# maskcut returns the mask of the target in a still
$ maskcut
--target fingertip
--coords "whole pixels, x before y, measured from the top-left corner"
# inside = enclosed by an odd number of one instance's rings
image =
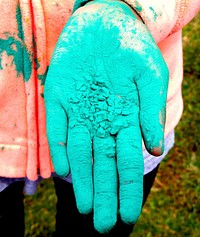
[[[153,147],[151,153],[153,156],[161,156],[163,154],[164,150],[162,147]]]
[[[92,212],[93,208],[92,201],[89,201],[92,199],[90,198],[88,199],[84,202],[85,201],[76,200],[77,204],[77,207],[80,213],[86,215]]]
[[[163,154],[164,150],[164,141],[162,138],[159,142],[155,143],[151,146],[151,150],[150,153],[154,156],[161,156]]]
[[[54,165],[55,173],[59,176],[64,178],[65,177],[69,174],[69,166],[67,161],[65,162],[57,162],[55,163],[54,161]]]
[[[55,172],[59,177],[64,178],[69,174],[69,172],[65,170],[60,170],[62,171],[58,170],[56,171],[55,169]]]
[[[74,191],[76,199],[76,203],[78,211],[82,214],[86,215],[92,212],[93,208],[93,190],[91,186],[83,186],[85,187],[80,186],[80,183],[76,183],[76,182],[77,181],[73,180],[73,176],[72,179]]]
[[[146,136],[143,136],[144,140],[144,144],[146,149],[149,153],[150,154],[154,156],[161,156],[163,154],[164,150],[164,135],[163,133],[160,135],[156,136],[152,136],[154,138],[150,139],[147,138],[151,136],[149,136],[146,134],[145,134]]]
[[[101,220],[98,218],[94,218],[94,228],[101,234],[106,234],[110,232],[111,230],[115,225],[117,221],[117,216],[110,216],[109,218],[101,219]]]
[[[127,212],[120,211],[120,215],[122,220],[125,224],[132,225],[130,224],[135,224],[139,218],[139,217],[141,213],[141,206],[137,206],[139,207],[135,207],[134,210],[135,211],[125,211]]]

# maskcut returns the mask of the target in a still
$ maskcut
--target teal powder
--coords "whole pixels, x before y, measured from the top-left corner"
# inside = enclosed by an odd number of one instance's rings
[[[135,2],[136,6],[135,7],[136,11],[141,12],[142,12],[142,7],[138,1]]]
[[[74,5],[72,12],[73,13],[80,7],[84,5],[91,0],[75,0]]]
[[[41,82],[41,85],[44,85],[45,83],[46,78],[48,71],[49,67],[47,65],[46,72],[45,70],[44,74],[38,74],[38,78]]]
[[[8,56],[13,56],[13,64],[15,64],[18,77],[22,72],[23,74],[23,62],[21,57],[22,55],[22,49],[21,42],[15,39],[15,38],[11,36],[6,39],[0,39],[0,64],[1,64],[1,60],[2,54],[4,51],[6,52]],[[3,69],[1,65],[0,68],[1,69]]]
[[[91,169],[92,149],[94,158],[94,226],[101,233],[106,233],[115,225],[117,214],[117,171],[119,175],[120,187],[119,202],[121,218],[126,223],[136,223],[141,211],[143,192],[143,177],[142,134],[148,150],[158,147],[163,139],[163,125],[158,115],[163,115],[166,99],[166,90],[168,83],[168,70],[160,52],[155,42],[145,26],[141,23],[138,28],[136,17],[131,13],[130,8],[119,2],[102,1],[98,0],[87,4],[99,4],[100,9],[94,13],[84,12],[81,16],[77,15],[71,17],[61,35],[54,53],[45,84],[45,99],[47,114],[47,129],[49,141],[57,140],[56,135],[61,137],[59,132],[54,130],[56,125],[61,132],[65,128],[55,122],[59,116],[64,120],[63,108],[67,116],[68,128],[68,159],[70,164],[77,205],[81,213],[88,213],[91,207],[87,199],[91,200],[91,185],[92,173]],[[54,156],[53,161],[59,174],[62,169],[61,161],[57,166],[56,154],[59,158],[59,145],[51,143],[50,148]],[[82,187],[88,183],[88,191]],[[85,190],[81,193],[77,190]],[[85,202],[87,207],[83,207]]]
[[[26,82],[30,79],[32,67],[31,57],[25,45],[24,40],[24,34],[22,26],[21,15],[20,7],[18,5],[16,11],[16,16],[18,27],[18,35],[19,39],[17,39],[13,36],[9,35],[9,33],[5,33],[6,37],[6,39],[0,39],[0,70],[2,70],[3,69],[2,64],[2,53],[5,51],[8,56],[13,56],[13,60],[12,62],[15,66],[16,67],[17,75],[18,77],[22,73],[24,77],[24,81],[26,81]]]
[[[18,26],[18,37],[21,39],[22,43],[21,48],[21,52],[23,59],[23,69],[22,74],[23,72],[24,79],[26,82],[28,81],[31,75],[32,69],[32,63],[30,55],[25,44],[25,40],[23,28],[22,23],[22,17],[20,7],[21,6],[17,5],[16,13],[16,17]]]
[[[18,3],[16,10],[16,16],[18,28],[18,36],[23,42],[24,40],[24,33],[22,25],[22,17],[20,7]]]
[[[154,21],[156,21],[156,20],[158,16],[158,15],[152,7],[149,7],[149,8],[153,13],[154,17]]]
[[[45,83],[46,78],[49,67],[48,65],[46,68],[46,71],[42,74],[37,74],[38,78],[41,82],[41,85],[44,85]],[[34,54],[34,59],[35,67],[36,71],[39,69],[40,65],[39,61],[36,54],[35,56]],[[34,36],[33,37],[33,47],[35,48],[37,47]]]

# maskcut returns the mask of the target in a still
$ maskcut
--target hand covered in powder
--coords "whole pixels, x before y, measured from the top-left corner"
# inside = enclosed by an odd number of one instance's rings
[[[121,218],[126,223],[135,223],[140,215],[143,196],[143,171],[142,138],[148,151],[154,155],[161,155],[163,151],[165,112],[168,81],[168,69],[156,44],[145,25],[137,18],[129,7],[120,1],[106,1],[100,0],[91,2],[75,11],[61,34],[53,55],[45,85],[45,97],[47,120],[47,132],[53,164],[56,172],[59,176],[64,176],[71,172],[78,210],[84,214],[94,211],[94,225],[97,230],[102,233],[108,232],[116,223],[118,207]]]

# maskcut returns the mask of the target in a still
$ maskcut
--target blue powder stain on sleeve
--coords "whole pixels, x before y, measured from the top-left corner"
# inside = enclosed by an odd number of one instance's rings
[[[19,6],[18,4],[16,11],[16,16],[18,27],[18,36],[22,41],[23,42],[19,51],[21,51],[24,60],[23,61],[23,69],[22,74],[23,72],[24,79],[26,82],[28,81],[31,75],[32,68],[31,64],[32,64],[29,52],[28,51],[24,42],[25,42],[24,39],[25,41],[24,33],[22,25],[22,18],[21,11]],[[18,54],[17,57],[19,57]]]
[[[156,20],[158,16],[158,15],[152,7],[149,7],[149,8],[153,13],[154,17],[154,21],[156,21]]]
[[[15,64],[18,77],[23,71],[23,62],[21,57],[22,53],[22,51],[21,42],[15,39],[15,38],[11,36],[6,39],[0,39],[0,68],[2,71],[3,67],[1,63],[2,59],[2,54],[4,51],[6,52],[8,56],[13,56],[13,64]]]
[[[72,13],[73,13],[80,7],[84,5],[88,2],[90,1],[88,0],[75,0],[75,1]]]
[[[0,39],[0,70],[3,70],[2,61],[2,54],[5,50],[8,56],[13,56],[13,58],[12,63],[16,66],[17,76],[20,76],[20,74],[23,74],[24,78],[25,83],[26,82],[30,79],[32,68],[31,56],[30,55],[24,42],[24,34],[22,26],[21,16],[21,12],[18,4],[16,11],[16,17],[18,28],[18,38],[20,39],[17,39],[13,36],[8,33],[5,33],[6,39]]]
[[[142,12],[142,7],[138,1],[136,1],[136,6],[135,7],[136,11],[141,12]]]

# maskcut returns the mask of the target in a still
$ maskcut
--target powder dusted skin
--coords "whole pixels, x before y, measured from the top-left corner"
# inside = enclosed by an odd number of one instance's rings
[[[98,78],[93,77],[93,82],[84,84],[80,85],[80,87],[76,85],[77,90],[74,97],[70,98],[70,108],[68,113],[70,118],[69,123],[70,130],[77,126],[82,125],[86,126],[91,135],[91,138],[95,137],[99,137],[104,138],[113,135],[117,134],[121,129],[129,127],[130,125],[134,125],[135,116],[139,112],[137,111],[138,105],[138,100],[130,99],[126,99],[126,97],[120,97],[119,95],[115,95],[111,88],[106,87],[106,83],[98,81]],[[89,86],[87,88],[86,84]],[[135,125],[137,125],[136,121]]]
[[[143,196],[143,176],[144,172],[142,150],[142,135],[146,146],[149,151],[162,152],[166,99],[168,80],[168,70],[159,50],[147,29],[135,16],[129,7],[119,1],[103,1],[98,0],[89,3],[75,11],[63,31],[57,44],[47,76],[45,87],[45,98],[47,117],[47,132],[53,164],[57,173],[63,176],[71,171],[73,184],[78,208],[81,213],[87,213],[94,210],[94,226],[101,233],[106,233],[116,224],[118,208],[122,219],[125,223],[135,223],[140,215]]]

